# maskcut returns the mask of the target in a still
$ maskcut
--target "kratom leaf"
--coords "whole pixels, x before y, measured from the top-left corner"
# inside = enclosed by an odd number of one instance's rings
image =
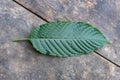
[[[90,53],[100,48],[106,44],[108,43],[108,42],[101,32],[97,29],[89,24],[82,22],[68,22],[62,21],[58,21],[56,22],[50,22],[42,25],[33,29],[28,39],[30,40],[34,48],[38,51],[43,54],[49,55],[62,57],[73,56],[78,56],[78,55]]]

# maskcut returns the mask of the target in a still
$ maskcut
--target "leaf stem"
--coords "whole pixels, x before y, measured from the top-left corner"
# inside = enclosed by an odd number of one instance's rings
[[[22,41],[29,40],[29,38],[28,38],[19,38],[21,39],[16,39],[12,41],[14,42]]]

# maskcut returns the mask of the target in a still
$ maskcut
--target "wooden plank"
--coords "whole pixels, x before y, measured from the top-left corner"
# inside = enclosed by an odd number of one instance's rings
[[[29,34],[32,28],[41,24],[46,23],[34,15],[15,3],[10,0],[0,0],[0,80],[119,80],[120,78],[120,69],[114,65],[100,57],[94,53],[92,54],[79,56],[77,57],[61,58],[46,56],[38,54],[32,47],[30,43],[24,41],[22,42],[12,42],[13,39],[27,37]]]
[[[107,38],[111,43],[100,50],[98,52],[105,57],[118,64],[119,66],[120,64],[120,43],[120,30],[120,0],[33,0],[14,0],[16,1],[32,11],[37,14],[41,16],[47,20],[49,21],[60,20],[78,21],[83,21],[87,22],[100,29]]]

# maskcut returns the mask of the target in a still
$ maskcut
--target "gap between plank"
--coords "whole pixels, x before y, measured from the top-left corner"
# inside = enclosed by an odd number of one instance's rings
[[[33,14],[40,18],[46,22],[50,22],[49,21],[36,13],[25,7],[25,6],[14,0],[12,1],[14,2],[21,6]],[[95,51],[94,50],[95,53],[109,62],[120,68],[120,65],[119,65],[111,60],[107,58],[99,53]]]
[[[36,13],[25,7],[25,6],[14,0],[12,1],[14,2],[21,6],[30,12],[43,20],[47,22],[49,22],[49,21]]]
[[[94,51],[96,54],[108,61],[116,66],[120,68],[120,65],[119,65],[111,60],[102,55],[96,51]]]

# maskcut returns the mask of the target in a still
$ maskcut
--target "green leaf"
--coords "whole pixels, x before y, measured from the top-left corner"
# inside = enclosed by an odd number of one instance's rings
[[[62,57],[73,56],[77,56],[82,54],[86,54],[94,51],[100,48],[106,44],[108,43],[108,42],[101,32],[97,29],[89,24],[82,22],[68,22],[62,21],[59,21],[55,22],[50,22],[42,25],[33,29],[28,39],[21,39],[24,40],[30,40],[32,44],[35,49],[43,54],[49,55]]]

